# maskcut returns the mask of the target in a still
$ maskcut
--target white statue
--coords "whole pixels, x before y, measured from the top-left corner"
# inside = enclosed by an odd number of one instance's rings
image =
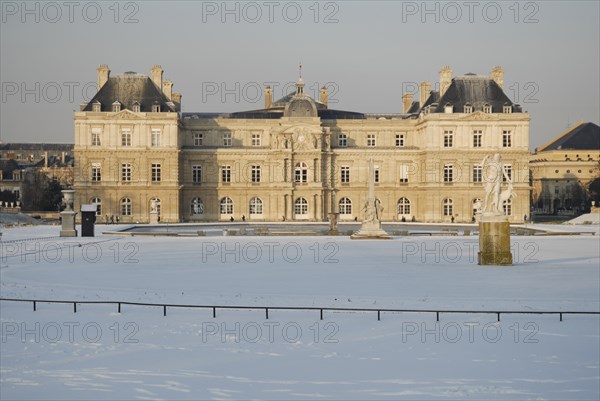
[[[158,211],[158,203],[156,199],[151,199],[150,204],[150,212],[153,213],[157,213]]]
[[[492,159],[490,159],[489,155],[486,155],[482,162],[482,166],[485,183],[485,198],[483,203],[482,212],[489,212],[497,214],[503,214],[502,208],[503,202],[509,199],[513,196],[512,189],[512,182],[506,173],[502,162],[500,158],[500,154],[496,153]],[[501,184],[504,177],[508,184],[508,189],[504,191],[501,191]]]

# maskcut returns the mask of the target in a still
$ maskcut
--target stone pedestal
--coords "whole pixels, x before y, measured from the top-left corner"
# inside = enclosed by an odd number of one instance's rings
[[[502,266],[512,265],[513,261],[510,249],[510,225],[506,216],[502,215],[489,215],[484,212],[479,222],[479,240],[478,265],[504,265]]]
[[[337,234],[338,232],[337,227],[338,217],[339,213],[333,212],[329,213],[328,212],[329,218],[329,233],[332,234]]]
[[[149,224],[158,224],[159,222],[159,213],[156,211],[151,211],[149,216],[150,216]]]
[[[77,213],[73,211],[64,211],[60,213],[62,225],[60,233],[60,237],[77,237],[78,234],[75,228],[75,217]]]
[[[363,222],[361,227],[359,231],[351,235],[351,239],[393,239],[386,231],[382,229],[380,221],[374,221],[372,222]]]

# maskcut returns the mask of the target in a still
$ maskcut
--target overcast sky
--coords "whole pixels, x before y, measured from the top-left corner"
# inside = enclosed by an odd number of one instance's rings
[[[330,89],[331,107],[359,112],[401,112],[403,90],[412,91],[418,82],[429,79],[435,88],[441,66],[449,65],[457,76],[469,72],[487,75],[496,64],[505,68],[505,92],[531,114],[530,148],[542,145],[580,120],[599,122],[600,105],[599,28],[599,1],[482,1],[435,2],[409,1],[295,2],[281,1],[235,2],[76,2],[40,2],[2,1],[2,19],[0,27],[0,78],[2,85],[0,140],[4,142],[73,142],[73,111],[94,94],[98,64],[108,64],[112,75],[130,71],[147,74],[154,64],[163,65],[165,77],[174,81],[174,91],[182,92],[183,111],[236,111],[263,108],[262,87],[270,82],[277,99],[298,77],[298,63],[302,61],[302,73],[309,93],[326,84]]]

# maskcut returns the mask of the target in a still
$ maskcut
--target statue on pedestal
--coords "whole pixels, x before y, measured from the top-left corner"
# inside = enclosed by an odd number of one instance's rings
[[[375,174],[374,161],[371,157],[369,164],[368,191],[367,199],[363,208],[362,209],[365,213],[365,218],[362,223],[361,229],[350,237],[353,239],[391,239],[387,232],[382,229],[381,224],[381,220],[383,209],[380,200],[375,197],[374,188]]]

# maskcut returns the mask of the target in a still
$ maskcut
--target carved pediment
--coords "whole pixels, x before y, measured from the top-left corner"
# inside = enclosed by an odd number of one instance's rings
[[[112,116],[116,119],[142,119],[143,117],[138,114],[126,109],[116,113]]]
[[[467,114],[464,116],[460,118],[460,120],[467,121],[484,121],[497,120],[497,118],[492,115],[488,113],[485,113],[481,111],[475,111],[475,112]]]

